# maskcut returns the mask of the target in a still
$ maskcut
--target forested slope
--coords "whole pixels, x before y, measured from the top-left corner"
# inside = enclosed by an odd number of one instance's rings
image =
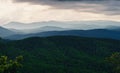
[[[120,41],[116,40],[106,39],[88,38],[71,36],[53,36],[51,37],[42,38],[38,37],[34,37],[21,40],[12,41],[8,40],[4,40],[0,39],[0,55],[6,55],[12,58],[19,55],[23,55],[24,59],[23,64],[24,65],[22,69],[21,68],[22,73],[109,73],[110,69],[106,62],[105,63],[105,58],[111,55],[112,53],[120,51]]]

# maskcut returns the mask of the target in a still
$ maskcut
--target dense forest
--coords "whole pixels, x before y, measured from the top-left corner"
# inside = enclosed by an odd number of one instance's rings
[[[111,64],[108,64],[107,60],[106,62],[106,58],[110,57],[113,53],[118,52],[120,52],[120,41],[118,40],[105,39],[89,38],[80,37],[72,36],[54,36],[50,37],[46,37],[42,38],[38,37],[34,37],[21,40],[8,40],[0,39],[0,56],[5,55],[9,57],[11,59],[15,58],[17,56],[22,55],[24,58],[23,62],[23,66],[20,70],[21,73],[113,73]]]

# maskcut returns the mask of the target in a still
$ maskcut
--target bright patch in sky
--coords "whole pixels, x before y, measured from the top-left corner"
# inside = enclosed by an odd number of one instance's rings
[[[13,0],[0,0],[0,25],[1,25],[11,22],[19,22],[28,23],[35,22],[52,21],[80,21],[97,20],[107,20],[116,21],[120,21],[120,17],[119,10],[117,6],[114,5],[117,3],[118,5],[118,2],[115,2],[113,0],[111,4],[111,2],[107,5],[106,5],[103,3],[100,4],[96,3],[90,4],[92,3],[77,3],[79,2],[74,3],[68,2],[64,3],[66,2],[61,3],[55,2],[56,4],[54,5],[53,6],[51,2],[50,4],[43,2],[45,3],[43,4],[42,5],[43,1],[44,0],[41,0],[41,1],[42,3],[34,3],[33,4],[26,0],[26,2],[13,2]],[[109,9],[110,4],[114,6],[110,6],[114,8]],[[60,5],[56,5],[58,4],[62,4]],[[48,1],[49,3],[49,0],[45,0]],[[40,2],[40,0],[38,1]]]

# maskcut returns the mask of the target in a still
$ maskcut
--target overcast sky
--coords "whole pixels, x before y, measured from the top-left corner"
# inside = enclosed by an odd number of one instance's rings
[[[120,23],[120,1],[118,0],[0,0],[0,25],[5,24],[11,22],[19,22],[28,23],[35,22],[52,21],[79,21],[102,20],[119,21]]]

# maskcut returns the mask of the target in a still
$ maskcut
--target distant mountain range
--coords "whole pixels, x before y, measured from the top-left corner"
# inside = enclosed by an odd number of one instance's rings
[[[49,31],[59,31],[68,30],[72,30],[70,29],[64,28],[53,26],[43,26],[45,27],[41,27],[32,29],[28,29],[18,30],[28,34],[31,33],[37,33]]]
[[[50,24],[48,24],[48,22],[35,23],[32,24],[32,22],[30,25],[19,23],[19,24],[15,22],[9,23],[11,24],[6,24],[4,27],[0,27],[0,37],[4,38],[5,39],[17,40],[26,38],[31,37],[41,37],[56,36],[67,36],[65,35],[76,36],[89,37],[104,38],[115,39],[120,40],[120,26],[113,26],[113,24],[117,25],[120,24],[119,22],[113,22],[111,21],[112,22],[105,21],[107,22],[103,21],[96,21],[96,22],[94,21],[90,23],[88,22],[86,22],[87,25],[84,25],[84,24],[80,26],[87,26],[86,27],[87,28],[89,27],[90,29],[87,29],[86,30],[82,29],[78,29],[80,27],[75,28],[77,29],[74,28],[65,28],[57,26],[57,24],[61,23],[62,27],[64,23],[64,26],[68,26],[67,23],[59,22],[52,22],[51,20]],[[103,28],[102,27],[92,28],[94,29],[90,28],[92,26],[88,26],[88,25],[92,24],[93,22],[93,24],[92,27],[94,25],[101,24],[103,25],[104,22],[107,26],[108,22],[110,24],[112,24],[108,26]],[[29,26],[29,29],[14,29],[15,27],[20,28],[24,27],[22,26],[27,27]],[[70,23],[74,25],[78,25],[79,23],[80,22],[76,22],[76,24],[75,24],[72,22]],[[39,24],[44,23],[44,26],[43,26]],[[35,27],[32,28],[33,25],[34,24],[35,24]],[[47,26],[49,25],[52,24],[50,25],[52,26]],[[81,23],[83,23],[82,21]],[[55,25],[56,23],[56,27]],[[94,27],[96,27],[95,25]],[[85,27],[82,27],[84,28],[85,28]]]
[[[3,27],[7,28],[14,29],[14,28],[19,30],[30,29],[34,29],[48,26],[52,26],[64,28],[73,29],[77,29],[82,30],[87,29],[85,30],[94,29],[101,29],[114,26],[119,26],[120,28],[120,22],[110,21],[104,21],[100,20],[102,21],[76,21],[64,22],[52,21],[44,22],[40,22],[26,23],[15,22],[11,22],[7,24],[4,24]]]
[[[103,38],[115,39],[120,40],[120,32],[118,31],[103,29],[95,29],[91,30],[74,30],[60,31],[50,31],[37,33],[27,34],[22,35],[24,34],[17,34],[6,37],[4,38],[8,39],[12,39],[17,40],[26,38],[31,37],[41,37],[56,36],[77,36],[88,37]]]
[[[11,30],[1,27],[0,28],[0,37],[4,37],[16,34],[16,33]]]

